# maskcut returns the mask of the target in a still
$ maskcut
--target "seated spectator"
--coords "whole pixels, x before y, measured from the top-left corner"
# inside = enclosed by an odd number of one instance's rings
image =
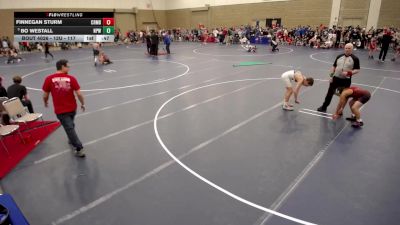
[[[9,123],[9,117],[7,113],[3,111],[0,110],[1,119],[1,123],[5,125],[8,125]],[[2,84],[3,78],[4,77],[0,76],[0,97],[7,97],[7,92],[3,85]]]
[[[3,79],[2,75],[1,77],[0,75],[0,97],[8,97],[7,92],[2,83]]]
[[[33,107],[31,102],[28,97],[27,92],[27,90],[25,86],[21,85],[22,79],[21,77],[17,75],[18,76],[14,76],[13,79],[14,84],[8,87],[7,91],[8,95],[8,98],[18,97],[21,101],[23,105],[27,107],[29,112],[32,113],[34,113]]]
[[[28,42],[22,42],[22,50],[25,51],[29,51],[30,53],[31,49],[31,48]]]
[[[7,53],[7,56],[8,58],[6,62],[7,64],[17,62],[19,62],[23,60],[24,59],[19,56],[18,55],[17,51],[13,49],[9,49]]]
[[[318,35],[315,34],[309,41],[310,48],[311,47],[313,47],[317,45],[317,42],[318,38],[317,40]]]
[[[10,48],[9,41],[8,40],[8,36],[7,38],[3,37],[2,42],[2,48],[6,49]]]
[[[36,47],[39,52],[43,52],[43,47],[41,43],[37,43]]]
[[[245,44],[249,44],[249,43],[248,39],[244,36],[244,37],[240,39],[240,42],[243,46]]]
[[[71,47],[68,43],[62,42],[60,48],[61,46],[61,50],[67,50],[71,49]]]

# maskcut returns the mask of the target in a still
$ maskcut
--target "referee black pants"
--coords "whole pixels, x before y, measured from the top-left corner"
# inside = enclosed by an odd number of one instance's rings
[[[390,46],[382,46],[379,56],[379,60],[381,60],[381,57],[383,61],[384,61],[388,51],[389,47]],[[383,59],[382,57],[383,55]]]
[[[152,44],[151,47],[150,51],[150,55],[157,55],[158,53],[158,45],[156,45]]]
[[[321,108],[325,110],[326,110],[329,105],[330,105],[332,98],[335,93],[336,89],[339,87],[346,87],[344,88],[350,87],[351,83],[351,78],[349,79],[344,79],[336,77],[333,77],[333,79],[329,86],[328,92],[327,93],[323,104]]]
[[[55,57],[48,51],[45,51],[45,57],[46,59],[48,54],[49,55],[53,58]]]

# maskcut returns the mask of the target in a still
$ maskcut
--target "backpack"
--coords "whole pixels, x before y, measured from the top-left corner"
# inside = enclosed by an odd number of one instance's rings
[[[11,225],[10,219],[9,216],[9,210],[7,208],[0,204],[0,225]]]

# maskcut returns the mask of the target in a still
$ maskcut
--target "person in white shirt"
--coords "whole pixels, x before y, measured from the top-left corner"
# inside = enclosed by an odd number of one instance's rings
[[[285,110],[293,111],[293,105],[289,104],[289,101],[292,94],[293,94],[295,99],[295,103],[299,104],[298,97],[300,89],[303,86],[313,86],[314,80],[312,77],[305,77],[300,71],[296,70],[289,70],[282,74],[281,78],[284,83],[286,87],[286,91],[284,97],[284,101],[282,107]],[[293,90],[294,83],[295,85],[294,89]]]

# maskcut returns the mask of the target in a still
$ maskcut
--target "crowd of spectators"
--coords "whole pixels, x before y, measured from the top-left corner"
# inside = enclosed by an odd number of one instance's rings
[[[329,27],[322,25],[316,27],[306,26],[299,26],[291,28],[280,26],[266,27],[243,25],[242,26],[232,27],[207,28],[203,26],[191,29],[178,28],[168,29],[160,29],[155,33],[158,35],[160,42],[165,42],[165,37],[167,34],[171,41],[180,42],[198,42],[217,43],[226,45],[235,44],[241,44],[241,40],[245,39],[254,44],[264,44],[277,43],[277,45],[288,45],[305,46],[315,48],[341,48],[347,43],[353,43],[356,48],[361,49],[369,49],[371,43],[375,44],[379,49],[384,43],[384,35],[390,35],[390,40],[389,49],[394,49],[399,51],[400,37],[400,29],[391,27],[365,29],[359,26],[346,26],[348,27],[337,26]],[[13,42],[7,37],[1,38],[0,55],[7,57],[6,63],[18,62],[23,59],[19,55],[20,52],[31,51],[43,51],[43,43]],[[146,37],[152,32],[143,30],[135,31],[131,30],[123,34],[116,28],[115,35],[115,43],[146,43]],[[73,46],[82,47],[83,43],[54,43],[53,45],[63,50],[68,50]]]
[[[305,46],[313,48],[322,48],[326,49],[333,48],[343,48],[345,44],[352,43],[358,49],[370,49],[370,58],[373,58],[372,54],[378,48],[382,49],[389,45],[388,50],[392,49],[396,51],[395,57],[400,54],[400,29],[391,27],[373,28],[368,29],[358,26],[334,26],[330,28],[321,24],[322,25],[316,27],[306,26],[299,26],[291,28],[276,26],[263,28],[259,26],[247,26],[208,28],[201,26],[199,28],[187,29],[179,28],[158,30],[158,34],[160,42],[167,34],[172,41],[179,42],[193,42],[216,43],[227,45],[236,44],[271,44],[274,50],[279,49],[278,45],[286,45]],[[139,31],[131,31],[126,32],[125,37],[118,32],[115,41],[121,41],[125,43],[146,43],[147,32],[143,30]],[[245,40],[249,43],[243,43],[242,40]],[[392,61],[396,60],[393,57]]]
[[[174,41],[183,41],[216,42],[224,44],[239,44],[241,38],[245,37],[249,40],[258,41],[265,37],[270,40],[275,39],[279,44],[288,45],[307,46],[317,48],[324,48],[341,47],[347,43],[352,43],[358,48],[367,48],[372,39],[376,39],[378,46],[380,45],[384,34],[389,32],[392,37],[392,46],[395,47],[399,45],[400,39],[400,29],[396,28],[385,28],[379,29],[371,28],[368,30],[359,26],[354,27],[350,26],[346,27],[340,27],[336,26],[329,28],[323,25],[317,27],[305,26],[290,28],[277,26],[272,28],[268,27],[264,28],[252,26],[241,26],[228,28],[224,27],[208,29],[207,28],[189,29],[181,29],[179,28],[168,30]]]

